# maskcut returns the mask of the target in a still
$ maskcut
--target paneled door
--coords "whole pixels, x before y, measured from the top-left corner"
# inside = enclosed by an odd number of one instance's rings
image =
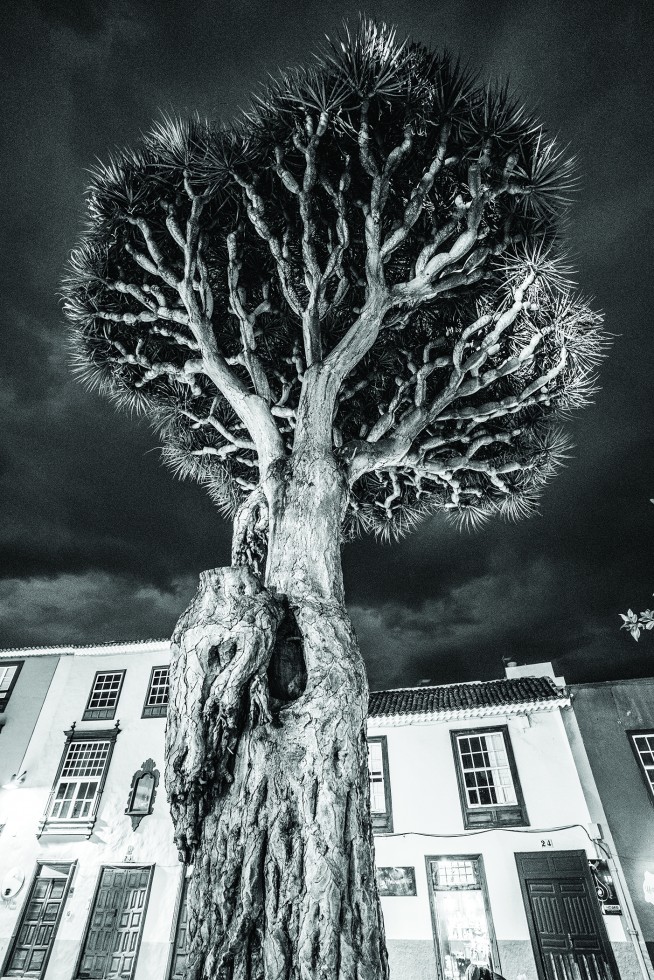
[[[146,908],[152,868],[103,867],[88,927],[77,976],[95,980],[129,980],[134,972]]]
[[[4,974],[8,976],[41,977],[45,969],[52,947],[70,881],[72,865],[68,864],[44,865],[39,866],[30,890],[29,897],[23,911],[19,927]]]
[[[183,980],[188,958],[188,909],[187,902],[188,880],[185,876],[183,882],[176,928],[170,976],[170,980]]]
[[[590,878],[585,851],[562,851],[545,854],[538,853],[516,855],[535,954],[539,971],[544,980],[619,980],[599,908],[596,893]]]

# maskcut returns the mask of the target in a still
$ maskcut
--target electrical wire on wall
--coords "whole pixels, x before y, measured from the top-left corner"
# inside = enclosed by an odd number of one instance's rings
[[[593,838],[585,825],[578,823],[546,828],[518,827],[489,827],[455,833],[448,833],[408,832],[386,833],[379,836],[384,838],[419,837],[446,839],[463,838],[497,832],[540,835],[542,837],[552,833],[576,829],[581,829],[595,847],[602,851],[603,855],[610,859],[611,854],[609,849],[602,840]]]

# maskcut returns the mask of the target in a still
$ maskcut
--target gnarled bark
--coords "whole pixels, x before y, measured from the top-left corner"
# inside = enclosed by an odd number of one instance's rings
[[[267,491],[271,514],[266,587],[244,566],[203,573],[197,595],[174,632],[167,738],[167,785],[181,858],[194,864],[189,890],[189,980],[386,980],[387,967],[382,918],[377,894],[369,806],[366,730],[368,685],[357,642],[343,603],[337,530],[344,500],[344,484],[329,453],[299,454],[270,476]],[[279,663],[292,663],[301,658],[301,684],[280,685]]]

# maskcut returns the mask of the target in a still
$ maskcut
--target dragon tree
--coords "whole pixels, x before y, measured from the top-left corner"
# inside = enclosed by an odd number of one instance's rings
[[[388,972],[369,811],[366,730],[368,687],[362,658],[344,603],[341,542],[364,532],[395,538],[436,512],[475,525],[490,515],[528,515],[567,447],[561,420],[588,401],[604,342],[599,318],[576,292],[561,257],[559,230],[574,183],[573,162],[504,85],[484,85],[450,56],[398,37],[392,28],[363,19],[335,41],[327,41],[309,65],[279,73],[230,124],[163,118],[136,149],[120,152],[92,171],[86,231],[71,260],[64,291],[76,364],[89,384],[153,421],[171,469],[200,482],[234,527],[231,566],[202,572],[199,590],[173,632],[166,748],[166,783],[180,859],[194,866],[189,889],[190,980],[384,980]]]

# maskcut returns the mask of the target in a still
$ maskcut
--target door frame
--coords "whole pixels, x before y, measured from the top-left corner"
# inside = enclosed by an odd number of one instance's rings
[[[91,923],[105,868],[125,870],[149,870],[149,875],[144,902],[143,917],[137,943],[134,962],[136,966],[139,956],[145,921],[154,874],[155,864],[127,863],[117,863],[113,864],[101,865],[98,874],[81,943],[72,976],[72,980],[77,980]]]
[[[434,898],[435,889],[433,888],[430,870],[430,862],[445,859],[478,862],[480,890],[481,890],[488,927],[489,938],[493,960],[494,972],[501,974],[501,965],[489,897],[483,857],[482,853],[450,854],[441,853],[437,855],[425,855],[425,861],[434,950],[438,980],[444,980],[440,957],[438,923]]]
[[[166,980],[170,980],[172,973],[176,942],[182,899],[184,895],[185,885],[188,891],[188,886],[187,882],[191,875],[186,873],[191,869],[187,865],[183,865],[178,885],[174,911],[169,942],[169,951],[166,968],[165,975]]]
[[[515,857],[518,875],[537,972],[539,980],[548,980],[544,969],[540,944],[531,906],[527,883],[532,880],[548,876],[539,874],[525,874],[522,865],[522,858],[533,859],[535,855],[541,854],[549,856],[560,854],[579,857],[582,865],[580,871],[561,871],[556,877],[566,879],[582,877],[588,886],[591,901],[592,915],[599,940],[612,972],[616,980],[620,980],[621,975],[618,969],[611,943],[597,902],[595,887],[592,881],[588,864],[588,853],[583,849],[564,849],[550,850],[545,851],[516,852]]]
[[[64,907],[69,895],[74,876],[77,869],[78,862],[76,858],[74,861],[52,861],[40,860],[36,862],[29,887],[23,900],[20,911],[13,930],[10,939],[0,972],[0,976],[4,976],[9,968],[10,959],[13,954],[25,912],[26,912],[34,886],[39,875],[41,868],[53,865],[68,865],[68,875],[61,901],[60,908],[53,927],[53,938],[43,962],[41,977],[45,974],[63,913]]]

